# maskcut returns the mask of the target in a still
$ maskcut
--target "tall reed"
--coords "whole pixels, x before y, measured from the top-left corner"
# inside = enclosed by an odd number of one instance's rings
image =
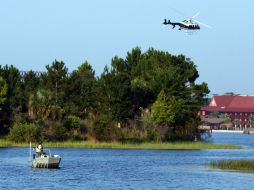
[[[241,171],[254,172],[254,160],[221,160],[219,161],[213,161],[210,163],[210,167],[212,168],[216,168],[226,170],[236,170]]]

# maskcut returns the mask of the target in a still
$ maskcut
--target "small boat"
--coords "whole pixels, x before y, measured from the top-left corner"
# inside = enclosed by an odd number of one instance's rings
[[[49,149],[45,149],[40,155],[38,154],[33,154],[33,158],[30,160],[29,161],[29,165],[34,168],[59,168],[60,163],[61,161],[61,157],[58,155],[51,155],[51,153]],[[30,146],[30,159],[31,157],[31,144]]]

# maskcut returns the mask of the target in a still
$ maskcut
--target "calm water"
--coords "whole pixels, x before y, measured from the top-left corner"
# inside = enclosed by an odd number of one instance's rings
[[[212,190],[216,189],[221,190],[249,190],[254,188],[254,174],[248,173],[228,172],[210,169],[208,165],[211,160],[228,159],[254,159],[254,135],[232,134],[214,134],[211,140],[214,143],[227,143],[243,145],[249,147],[242,150],[212,150],[190,151],[171,151],[149,150],[122,150],[88,149],[51,149],[51,151],[62,156],[61,169],[34,169],[27,166],[29,148],[0,148],[0,189],[173,189]]]

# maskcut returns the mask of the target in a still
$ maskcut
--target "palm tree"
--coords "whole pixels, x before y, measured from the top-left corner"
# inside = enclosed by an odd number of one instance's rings
[[[63,109],[58,105],[56,105],[56,103],[54,99],[54,94],[52,91],[44,89],[39,89],[35,95],[31,94],[29,98],[28,108],[29,116],[33,118],[40,119],[44,121],[50,120],[54,121],[58,121],[62,119],[62,117]]]

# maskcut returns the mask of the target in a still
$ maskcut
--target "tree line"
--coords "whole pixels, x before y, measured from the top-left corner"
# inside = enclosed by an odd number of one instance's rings
[[[199,135],[198,127],[199,119],[197,115],[200,108],[206,101],[209,90],[206,83],[197,84],[196,81],[199,76],[196,66],[191,60],[183,55],[173,55],[169,53],[151,48],[144,53],[137,47],[128,52],[125,58],[113,57],[110,66],[106,66],[100,76],[96,76],[93,67],[86,61],[75,70],[69,73],[68,69],[63,61],[54,60],[51,65],[46,65],[46,72],[38,76],[34,71],[30,71],[21,77],[19,70],[11,65],[0,66],[0,136],[6,136],[11,139],[17,141],[39,140],[58,141],[70,139],[77,140],[95,139],[101,141],[119,141],[123,142],[130,141],[140,142],[145,141],[161,141],[192,140]]]

